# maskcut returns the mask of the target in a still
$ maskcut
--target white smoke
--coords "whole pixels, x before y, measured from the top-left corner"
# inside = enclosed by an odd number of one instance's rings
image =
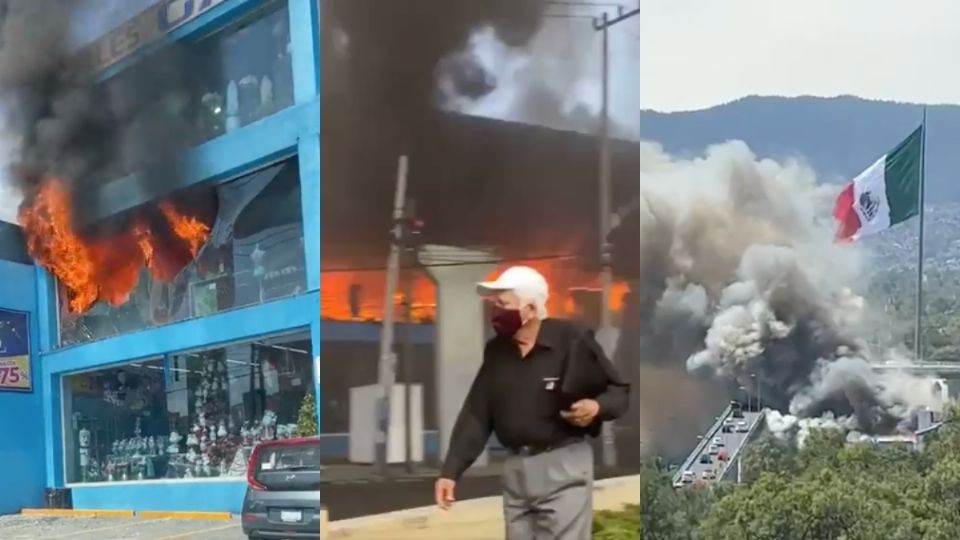
[[[859,246],[833,242],[832,203],[837,187],[820,185],[812,171],[800,161],[782,163],[757,159],[743,143],[732,142],[708,148],[704,156],[691,159],[675,159],[653,144],[641,144],[643,204],[636,205],[640,226],[633,234],[644,274],[641,286],[657,291],[653,325],[662,336],[699,336],[687,351],[674,349],[674,357],[691,371],[725,379],[770,407],[779,415],[768,416],[774,432],[801,431],[827,426],[873,433],[892,431],[905,422],[918,408],[939,406],[932,379],[899,372],[874,370],[875,364],[894,359],[894,344],[870,342],[871,326],[883,322],[870,312],[869,301],[855,292],[869,277],[862,263],[866,255]]]
[[[524,47],[511,47],[499,39],[495,30],[489,26],[478,27],[461,50],[447,56],[437,69],[438,104],[446,110],[471,115],[546,126],[555,129],[594,132],[600,114],[602,98],[602,59],[600,33],[595,30],[588,17],[567,17],[568,13],[548,13],[538,33]],[[638,126],[641,109],[639,75],[636,65],[639,53],[637,31],[640,19],[635,17],[612,27],[609,33],[609,110],[612,133],[617,137],[634,140],[639,138]],[[464,69],[482,72],[492,87],[491,91],[479,96],[467,96],[458,91],[454,78],[457,72]],[[601,6],[574,15],[597,15],[607,7]]]

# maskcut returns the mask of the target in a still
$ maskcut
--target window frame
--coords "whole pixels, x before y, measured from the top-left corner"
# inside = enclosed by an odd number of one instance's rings
[[[80,346],[114,338],[119,336],[172,325],[204,317],[262,304],[263,302],[235,306],[206,315],[190,317],[157,325],[146,326],[129,332],[124,332],[96,338],[64,344],[61,318],[63,314],[63,309],[61,301],[61,285],[58,279],[53,275],[52,284],[54,291],[54,329],[56,333],[54,341],[54,350]],[[295,167],[299,180],[298,188],[302,204],[303,191],[299,155],[295,148],[292,152],[286,152],[264,163],[248,167],[239,172],[217,179],[213,178],[186,186],[180,189],[194,189],[200,187],[207,187],[215,189],[220,186],[235,181],[289,161],[291,167]],[[161,198],[156,198],[135,208],[155,203]],[[307,255],[304,249],[304,262],[306,274],[306,259]],[[267,300],[272,301],[290,297],[290,296]],[[179,190],[170,193],[176,194]],[[109,219],[114,216],[110,216],[104,219]],[[302,294],[306,294],[308,288]]]
[[[217,483],[246,482],[246,476],[232,476],[197,478],[162,478],[141,480],[84,482],[72,482],[67,480],[70,476],[73,466],[69,464],[67,442],[72,439],[72,419],[67,414],[67,405],[68,393],[72,404],[72,391],[68,391],[68,377],[97,372],[142,362],[160,360],[166,370],[172,356],[196,353],[238,345],[255,343],[266,340],[279,340],[296,337],[303,341],[310,342],[313,349],[309,326],[303,326],[276,333],[255,337],[167,352],[160,356],[152,356],[121,361],[75,371],[63,372],[58,375],[60,388],[61,442],[59,448],[65,488],[112,487],[132,485],[182,483]],[[316,376],[313,351],[307,351],[312,379],[304,384],[311,385]],[[166,390],[166,382],[164,378],[164,390]]]

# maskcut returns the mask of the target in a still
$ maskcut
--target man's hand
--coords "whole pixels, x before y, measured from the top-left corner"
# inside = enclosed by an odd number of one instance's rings
[[[436,503],[442,510],[448,510],[453,504],[455,500],[455,496],[454,495],[456,482],[454,480],[443,478],[439,478],[435,484],[435,497]]]
[[[580,427],[586,427],[592,424],[599,412],[599,404],[596,400],[590,399],[584,399],[574,403],[569,410],[561,411],[561,415],[566,421],[575,426]]]

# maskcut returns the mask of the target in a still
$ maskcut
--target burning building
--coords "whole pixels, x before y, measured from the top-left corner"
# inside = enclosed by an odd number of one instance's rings
[[[24,196],[15,213],[19,228],[0,228],[1,272],[11,292],[1,303],[24,348],[12,361],[0,355],[0,387],[25,393],[0,397],[22,414],[8,415],[9,431],[22,438],[7,449],[23,461],[30,500],[10,502],[17,507],[38,505],[42,487],[69,488],[76,507],[239,510],[246,459],[257,440],[291,436],[305,395],[316,394],[324,460],[345,461],[349,418],[346,391],[375,380],[379,321],[390,306],[383,293],[392,194],[397,154],[411,157],[411,192],[425,242],[489,249],[501,264],[525,262],[543,269],[556,292],[550,306],[555,314],[597,318],[596,146],[590,137],[450,114],[434,104],[433,88],[442,56],[458,49],[477,25],[492,25],[504,41],[520,47],[540,25],[543,1],[433,2],[432,8],[450,14],[440,33],[415,30],[427,20],[411,6],[377,2],[374,16],[352,2],[327,2],[322,24],[316,0],[229,1],[137,0],[86,37],[74,37],[70,21],[98,19],[96,2],[0,1],[0,87],[10,145],[6,179]],[[414,323],[412,354],[403,358],[427,389],[425,445],[436,454],[431,329],[437,317],[435,288],[419,270],[411,273]],[[633,145],[615,143],[615,194],[621,200],[633,199]],[[485,90],[466,72],[457,76],[457,89],[470,94]],[[620,311],[627,284],[618,281],[614,308]],[[319,75],[320,55],[325,67],[323,93]]]
[[[521,50],[544,22],[543,0],[324,1],[309,0],[231,1],[141,0],[133,18],[106,22],[89,40],[64,41],[71,20],[90,20],[88,1],[0,0],[0,92],[12,143],[7,178],[25,195],[16,212],[21,229],[0,227],[2,305],[0,327],[23,346],[0,351],[0,388],[26,392],[0,396],[17,413],[0,422],[23,439],[5,449],[21,461],[34,499],[44,487],[70,487],[77,508],[240,510],[246,459],[257,440],[291,436],[305,395],[315,394],[322,455],[332,466],[347,461],[351,424],[350,389],[376,383],[382,314],[409,300],[413,320],[402,326],[400,376],[424,385],[425,454],[438,454],[437,364],[459,358],[436,358],[434,333],[441,317],[431,268],[402,269],[404,286],[389,300],[384,287],[397,157],[408,155],[410,204],[422,226],[417,242],[490,254],[490,269],[521,262],[540,268],[552,284],[551,313],[595,323],[599,318],[598,148],[593,136],[460,115],[442,109],[436,86],[470,100],[507,81],[493,81],[462,59],[472,32],[485,27],[507,46]],[[668,156],[653,144],[612,142],[612,191],[618,224],[611,236],[615,282],[611,304],[619,330],[615,359],[634,382],[635,414],[620,427],[621,456],[674,452],[704,428],[733,385],[747,387],[787,413],[812,417],[830,412],[878,432],[910,409],[908,379],[861,374],[869,350],[858,337],[863,317],[855,295],[842,292],[856,271],[855,256],[825,244],[822,204],[830,195],[805,167],[759,160],[734,142],[692,160]],[[543,87],[523,97],[540,118],[564,116],[562,100]],[[41,502],[11,501],[12,509]]]
[[[303,397],[316,393],[315,356],[319,332],[318,200],[320,143],[318,62],[319,4],[313,1],[140,0],[120,2],[0,1],[0,91],[4,121],[4,181],[24,196],[13,213],[17,225],[0,229],[5,291],[0,312],[0,390],[8,414],[4,427],[13,435],[2,452],[13,458],[21,494],[0,496],[0,513],[42,504],[43,487],[70,488],[76,507],[202,508],[237,511],[249,449],[260,439],[291,437]],[[131,481],[147,490],[134,497]]]

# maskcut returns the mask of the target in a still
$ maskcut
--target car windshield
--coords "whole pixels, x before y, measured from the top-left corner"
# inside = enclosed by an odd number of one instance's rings
[[[260,472],[295,471],[321,471],[319,444],[315,442],[269,446],[259,452],[257,467]]]

